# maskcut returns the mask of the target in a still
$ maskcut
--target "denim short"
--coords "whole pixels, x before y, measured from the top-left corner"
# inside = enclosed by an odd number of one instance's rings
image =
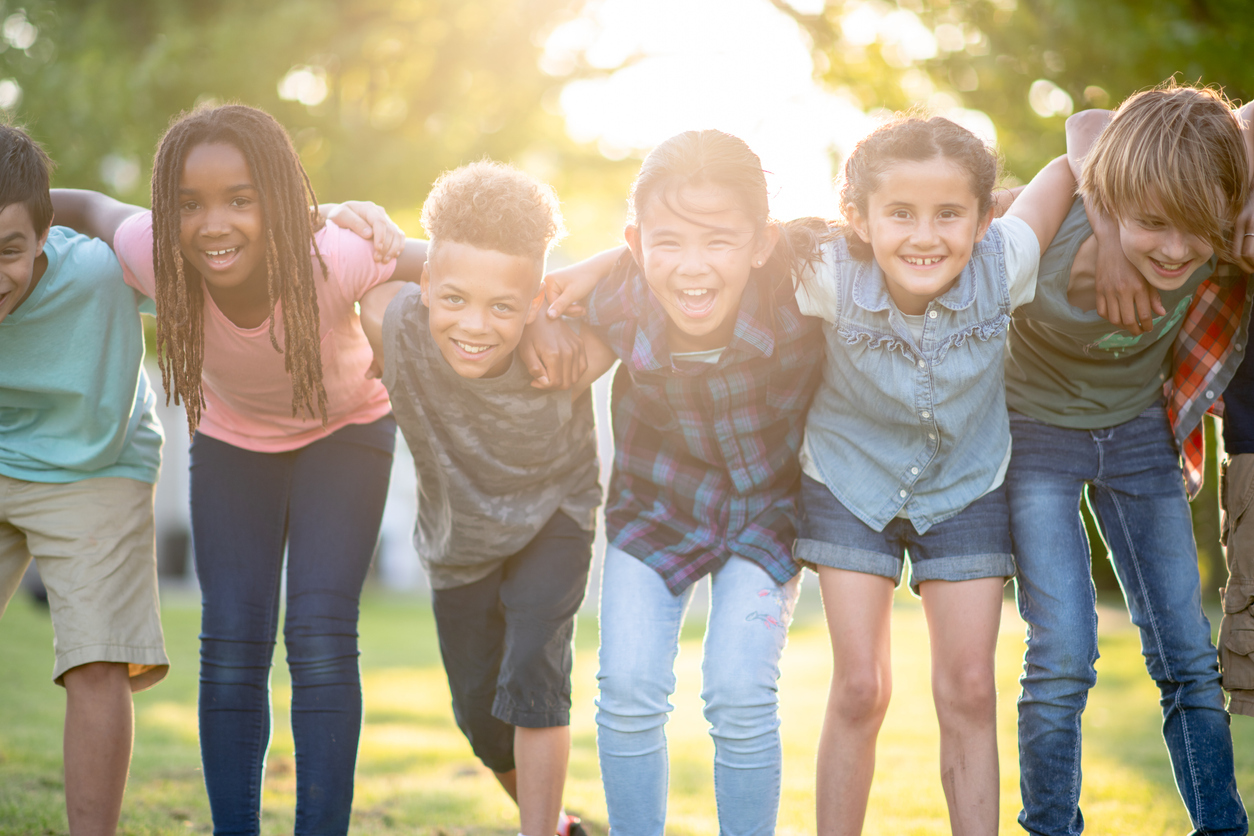
[[[956,515],[931,526],[924,535],[918,533],[910,519],[892,518],[882,532],[877,532],[844,507],[825,485],[802,473],[802,520],[794,558],[813,569],[823,566],[883,576],[900,583],[906,552],[911,556],[910,589],[917,595],[921,581],[961,581],[992,577],[1009,578],[1015,574],[1005,484],[973,502]]]

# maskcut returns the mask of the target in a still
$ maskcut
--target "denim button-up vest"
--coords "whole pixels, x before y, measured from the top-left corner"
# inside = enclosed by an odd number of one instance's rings
[[[1011,309],[1002,235],[994,222],[952,288],[927,305],[921,342],[916,342],[904,318],[890,298],[879,265],[853,258],[843,237],[825,247],[822,265],[804,279],[798,295],[806,295],[806,282],[816,283],[812,297],[823,299],[827,348],[823,378],[806,421],[806,448],[828,487],[843,505],[877,532],[902,511],[919,533],[960,511],[989,490],[1010,444],[1003,365]]]

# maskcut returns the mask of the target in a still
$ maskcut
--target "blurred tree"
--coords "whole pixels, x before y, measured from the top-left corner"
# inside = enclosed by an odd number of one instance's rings
[[[58,163],[57,184],[97,188],[145,205],[153,150],[170,117],[203,101],[238,101],[267,109],[288,128],[322,199],[364,198],[399,209],[418,206],[438,172],[483,156],[513,161],[554,184],[559,191],[604,189],[620,202],[631,173],[567,139],[561,117],[543,106],[560,82],[539,70],[538,61],[547,31],[577,11],[579,0],[280,0],[262,3],[243,0],[26,0],[24,9],[0,11],[0,104],[28,126]]]
[[[821,79],[867,106],[901,109],[931,101],[933,108],[956,105],[985,112],[994,122],[1009,171],[1024,181],[1064,148],[1063,121],[1075,109],[1114,106],[1127,95],[1175,76],[1182,81],[1223,85],[1232,98],[1244,100],[1254,94],[1254,22],[1246,0],[896,0],[828,0],[821,14],[802,14],[786,0],[769,1],[797,21],[813,40]]]

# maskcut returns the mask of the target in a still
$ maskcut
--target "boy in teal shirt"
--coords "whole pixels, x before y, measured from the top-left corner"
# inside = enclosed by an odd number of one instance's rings
[[[0,125],[0,616],[34,557],[49,594],[55,637],[54,681],[67,690],[64,756],[67,814],[72,835],[115,833],[131,754],[133,717],[132,692],[154,686],[168,670],[158,609],[152,491],[159,467],[162,432],[155,415],[155,398],[141,365],[144,349],[139,314],[144,298],[124,283],[118,262],[107,244],[52,225],[48,157],[21,129]]]

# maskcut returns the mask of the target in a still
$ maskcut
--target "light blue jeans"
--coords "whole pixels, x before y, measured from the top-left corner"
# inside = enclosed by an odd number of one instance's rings
[[[692,586],[677,597],[669,591],[660,575],[636,558],[611,546],[605,556],[600,608],[599,697],[597,701],[598,747],[611,831],[617,836],[663,836],[667,802],[668,762],[665,728],[676,683],[674,668],[682,623],[692,595]],[[781,586],[754,562],[735,556],[712,575],[710,612],[704,641],[702,697],[715,748],[714,785],[721,836],[767,836],[774,833],[779,804],[782,759],[777,704],[778,665],[799,591],[800,576]]]

